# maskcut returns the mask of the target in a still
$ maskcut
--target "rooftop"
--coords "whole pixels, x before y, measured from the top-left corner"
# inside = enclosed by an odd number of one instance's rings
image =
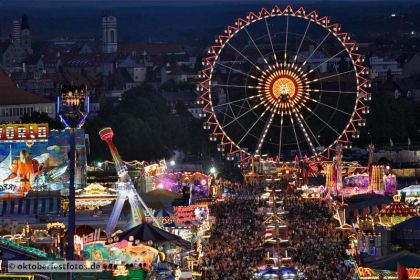
[[[9,75],[0,67],[0,105],[12,105],[29,104],[52,103],[54,102],[50,100],[45,98],[44,98],[32,93],[27,92],[17,87],[14,82],[10,79]]]

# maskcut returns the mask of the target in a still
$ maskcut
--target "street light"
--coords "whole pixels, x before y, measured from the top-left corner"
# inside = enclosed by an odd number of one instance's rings
[[[75,224],[75,217],[76,213],[75,208],[75,174],[76,158],[75,135],[75,131],[83,126],[84,123],[89,112],[89,98],[86,87],[87,86],[62,86],[60,94],[57,98],[57,113],[61,121],[65,126],[66,128],[70,129],[69,141],[70,146],[69,165],[69,192],[68,225],[68,237],[67,260],[74,260],[74,246]]]

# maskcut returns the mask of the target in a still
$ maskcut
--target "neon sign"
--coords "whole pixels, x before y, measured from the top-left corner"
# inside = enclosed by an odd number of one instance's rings
[[[9,142],[13,142],[36,141],[48,141],[48,124],[44,123],[42,124],[4,124],[0,125],[0,141]]]
[[[100,239],[100,235],[101,231],[100,229],[95,229],[94,232],[91,233],[87,235],[82,235],[81,239],[83,242],[83,244],[86,244],[101,240]]]
[[[208,212],[208,207],[206,206],[195,205],[192,205],[188,206],[182,206],[174,207],[174,211],[175,217],[176,222],[179,223],[195,221],[202,221],[207,218]]]

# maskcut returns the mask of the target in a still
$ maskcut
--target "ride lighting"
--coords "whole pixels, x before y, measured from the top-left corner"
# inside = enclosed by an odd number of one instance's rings
[[[233,155],[229,155],[225,158],[229,161],[233,161],[234,159]]]
[[[363,114],[367,114],[370,113],[370,107],[368,106],[366,106],[362,111]]]
[[[362,64],[364,57],[357,52],[359,48],[346,31],[342,33],[339,24],[331,23],[327,17],[320,17],[316,11],[306,11],[302,8],[295,10],[289,6],[283,9],[276,6],[272,9],[264,10],[260,14],[248,13],[245,18],[236,19],[234,26],[229,26],[224,29],[224,35],[216,36],[216,44],[207,49],[208,53],[203,59],[204,68],[199,75],[199,85],[204,110],[199,117],[208,116],[215,134],[220,135],[217,150],[227,155],[228,160],[238,159],[242,164],[253,157],[257,159],[260,153],[275,144],[281,147],[296,147],[300,152],[304,147],[300,143],[307,142],[309,148],[307,154],[310,158],[322,155],[329,157],[334,145],[344,136],[351,137],[352,132],[348,131],[346,127],[365,126],[365,120],[361,120],[360,115],[370,113],[364,102],[371,100],[371,95],[366,90],[371,87],[368,77],[369,69]],[[338,49],[338,54],[326,57],[324,61],[317,64],[310,59],[317,56],[318,47],[313,48],[305,58],[292,48],[312,36],[313,29],[305,29],[305,24],[298,24],[295,29],[301,29],[302,38],[294,39],[290,36],[288,27],[281,36],[277,35],[273,39],[267,29],[282,20],[301,22],[306,21],[308,25],[314,22],[329,35],[328,41],[332,49]],[[329,75],[316,76],[312,74],[320,72],[326,61],[330,61],[342,53],[351,64],[349,69]],[[330,131],[323,131],[322,138],[313,133],[317,127],[329,126],[327,114],[336,114],[332,111],[342,112],[338,116],[341,122],[347,124],[342,132],[330,127],[339,137],[329,136]],[[233,48],[231,42],[243,36],[249,38],[260,55],[244,55],[240,52],[246,45],[240,46],[241,38]],[[269,41],[274,51],[273,41],[285,47],[280,56],[275,53],[264,55],[259,51],[259,43],[263,49]],[[231,56],[232,48],[248,62],[240,65],[228,63],[225,58]],[[344,92],[339,85],[341,78],[347,80],[349,85]],[[274,153],[273,149],[268,149],[270,158],[279,157],[282,150]],[[240,75],[241,79],[231,79],[226,71]],[[328,79],[331,89],[322,88],[323,81]],[[268,36],[268,40],[254,40],[253,37]],[[313,117],[310,122],[305,122],[308,111]],[[256,28],[252,34],[247,31],[248,25]],[[339,108],[343,108],[340,103],[352,105],[345,110]],[[323,107],[327,113],[319,114],[319,106]],[[236,147],[226,152],[222,146]],[[358,132],[353,132],[353,138],[359,138]],[[210,135],[210,141],[216,141],[215,135]],[[344,99],[340,97],[343,92],[348,93]],[[272,162],[264,156],[260,158]],[[219,98],[221,91],[224,98]],[[202,125],[207,130],[208,124]]]
[[[364,98],[365,101],[371,101],[372,97],[371,98],[371,93],[368,93]]]

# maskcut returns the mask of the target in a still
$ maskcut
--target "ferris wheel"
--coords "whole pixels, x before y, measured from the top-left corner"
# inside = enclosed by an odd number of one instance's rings
[[[307,12],[301,7],[294,11],[290,5],[282,9],[276,6],[270,10],[263,8],[257,13],[251,12],[244,18],[237,19],[233,25],[226,27],[223,34],[219,35],[203,61],[204,68],[200,74],[201,81],[198,88],[200,92],[200,102],[203,106],[202,115],[205,119],[204,128],[210,130],[210,141],[219,141],[218,150],[223,152],[229,160],[247,161],[251,158],[264,155],[284,161],[307,157],[327,158],[339,143],[346,147],[350,147],[353,138],[359,138],[358,126],[365,126],[364,114],[369,113],[369,107],[364,104],[371,98],[367,90],[371,86],[366,77],[368,70],[363,65],[363,56],[357,53],[358,48],[348,33],[342,32],[338,24],[331,23],[329,18],[319,16],[316,11]]]

